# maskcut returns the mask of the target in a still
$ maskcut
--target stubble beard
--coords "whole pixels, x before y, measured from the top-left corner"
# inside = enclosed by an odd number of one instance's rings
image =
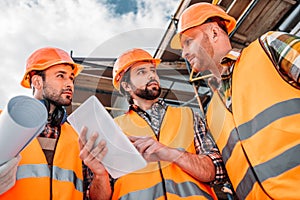
[[[63,90],[60,90],[60,91],[51,87],[48,87],[47,84],[45,84],[43,90],[44,90],[43,94],[43,98],[47,100],[52,104],[56,106],[67,106],[71,105],[72,101],[72,97],[67,95],[65,98],[62,96],[63,92]]]

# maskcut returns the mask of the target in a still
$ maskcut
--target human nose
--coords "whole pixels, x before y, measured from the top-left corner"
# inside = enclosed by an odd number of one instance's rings
[[[150,72],[148,77],[149,77],[150,80],[154,79],[154,73],[152,72]]]
[[[74,86],[74,80],[72,79],[67,79],[65,82],[65,86],[68,87],[69,87],[73,88]]]
[[[186,59],[187,58],[189,54],[187,48],[183,48],[182,51],[181,55],[182,57],[182,58]]]
[[[151,80],[155,78],[156,74],[156,71],[152,70],[150,70],[148,74],[148,78]]]

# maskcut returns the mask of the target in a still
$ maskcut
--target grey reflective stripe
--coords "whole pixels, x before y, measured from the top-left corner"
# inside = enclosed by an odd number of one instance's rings
[[[73,183],[77,191],[83,192],[83,181],[77,177],[74,171],[70,170],[63,169],[55,166],[53,168],[53,179],[60,181],[71,182]]]
[[[50,178],[50,171],[47,164],[31,164],[29,165],[22,165],[18,166],[17,175],[16,174],[17,180],[18,180],[26,178],[37,178],[46,177]],[[74,171],[64,169],[54,166],[53,169],[53,179],[55,180],[68,182],[72,182],[77,191],[83,192],[83,181],[77,177]]]
[[[268,178],[275,177],[283,173],[284,172],[300,165],[300,161],[299,157],[300,153],[300,146],[299,144],[291,148],[274,158],[266,162],[261,164],[254,167],[254,171],[256,172],[257,176],[260,180],[260,182],[262,182],[268,179]],[[236,191],[239,196],[239,198],[244,199],[246,198],[249,193],[252,189],[254,184],[255,184],[256,180],[253,174],[254,173],[250,171],[249,167],[246,173],[246,174],[242,180],[239,184]]]
[[[183,198],[193,196],[203,196],[207,198],[208,199],[213,200],[213,198],[207,193],[199,188],[195,183],[191,182],[189,182],[177,183],[172,180],[165,180],[167,193],[175,194],[178,196]],[[142,190],[131,192],[118,199],[123,200],[149,199],[156,199],[165,195],[163,192],[163,187],[162,182],[160,182],[152,187]]]
[[[222,151],[222,155],[225,166],[232,153],[233,149],[238,141],[239,141],[237,130],[235,127],[231,132],[226,144]]]
[[[300,113],[300,98],[296,98],[294,99],[293,99],[278,103],[270,107],[257,115],[255,118],[248,122],[241,125],[237,128],[240,134],[238,136],[236,129],[232,130],[225,146],[222,151],[222,155],[224,160],[225,165],[232,153],[232,151],[239,139],[240,136],[240,140],[244,140],[249,138],[265,127],[269,125],[271,123],[281,118]]]
[[[191,182],[187,182],[177,183],[172,180],[166,180],[166,189],[168,193],[176,194],[181,197],[198,196],[203,196],[209,199],[213,200],[213,198],[207,193],[197,186],[195,183]]]
[[[222,151],[222,155],[225,166],[229,159],[235,146],[239,140],[246,140],[271,123],[279,119],[296,114],[300,113],[300,98],[296,98],[282,102],[281,102],[272,106],[260,113],[252,120],[239,126],[237,129],[235,128],[232,130],[225,146]],[[290,169],[299,165],[299,149],[298,145],[291,148],[285,152],[272,159],[253,168],[248,168],[247,172],[242,180],[239,184],[236,191],[239,197],[243,199],[248,195],[252,188],[255,182],[257,182],[255,177],[255,173],[259,178],[261,182],[271,177],[277,176]],[[290,162],[285,162],[288,160]]]
[[[300,114],[300,98],[294,98],[296,99],[292,99],[278,103],[266,109],[262,112],[258,114],[255,118],[248,122],[243,124],[238,127],[239,135],[241,140],[245,140],[249,138],[259,131],[260,130],[267,126],[271,123],[281,118],[282,118],[296,114]]]
[[[17,174],[16,175],[16,179],[19,180],[25,178],[49,177],[50,179],[50,172],[47,164],[30,164],[26,165],[22,165],[18,166]]]

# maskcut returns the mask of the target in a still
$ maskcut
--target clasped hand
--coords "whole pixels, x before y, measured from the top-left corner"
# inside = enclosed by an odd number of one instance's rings
[[[139,151],[146,161],[150,162],[165,161],[173,162],[177,155],[175,152],[177,150],[166,146],[158,141],[151,137],[144,137],[128,136],[128,137],[131,141],[137,150]]]

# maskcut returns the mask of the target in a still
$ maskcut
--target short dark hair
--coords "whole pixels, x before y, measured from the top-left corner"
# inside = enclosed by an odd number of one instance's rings
[[[130,83],[130,69],[132,68],[129,68],[124,74],[120,82],[120,93],[127,98],[127,100],[129,104],[133,104],[133,100],[130,94],[126,91],[124,89],[121,83],[123,82]]]
[[[29,77],[30,87],[32,83],[31,78],[35,75],[41,76],[43,81],[45,81],[45,77],[46,79],[45,74],[45,70],[34,70],[30,72],[29,73]],[[33,89],[33,95],[35,91],[35,88],[31,88]]]
[[[212,22],[216,22],[221,29],[226,33],[228,34],[228,30],[226,24],[226,20],[220,17],[216,16],[214,17],[208,18],[203,24]]]

